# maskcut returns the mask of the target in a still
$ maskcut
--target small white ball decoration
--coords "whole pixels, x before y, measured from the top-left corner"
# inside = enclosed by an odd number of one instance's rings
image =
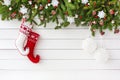
[[[102,63],[102,64],[106,63],[109,59],[110,56],[108,52],[103,48],[100,48],[96,50],[94,56],[96,60],[97,63]]]
[[[68,0],[68,2],[71,2],[71,0]]]
[[[12,9],[10,6],[9,8],[10,12]]]
[[[112,20],[111,23],[114,24],[115,22],[116,21]]]
[[[91,54],[95,53],[94,52],[97,48],[97,44],[92,38],[88,38],[84,40],[83,41],[82,47],[85,52],[86,53]]]
[[[90,3],[87,4],[90,5]]]
[[[51,3],[48,3],[48,6],[51,6]]]

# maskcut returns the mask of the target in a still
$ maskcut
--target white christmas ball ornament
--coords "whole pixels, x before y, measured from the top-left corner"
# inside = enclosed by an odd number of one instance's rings
[[[4,5],[9,6],[11,4],[11,0],[4,0]]]
[[[97,63],[106,63],[108,60],[110,56],[108,52],[103,48],[100,48],[95,51],[95,56],[94,56],[96,60]]]
[[[100,18],[104,18],[105,16],[105,15],[104,11],[99,11],[98,16]]]
[[[87,4],[88,2],[88,0],[82,0],[83,5],[84,4]]]
[[[92,54],[93,54],[96,49],[97,49],[97,45],[95,41],[91,38],[88,38],[84,40],[82,46],[82,47],[85,52],[85,53]]]

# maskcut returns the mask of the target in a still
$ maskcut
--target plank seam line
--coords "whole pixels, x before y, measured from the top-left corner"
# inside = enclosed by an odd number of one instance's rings
[[[38,50],[84,50],[82,49],[35,49]],[[1,50],[18,50],[16,49],[0,49]],[[119,52],[120,49],[105,49],[108,50],[118,50]]]

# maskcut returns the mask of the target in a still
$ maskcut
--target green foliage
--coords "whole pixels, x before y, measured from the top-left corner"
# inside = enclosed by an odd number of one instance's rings
[[[112,30],[114,29],[118,29],[118,28],[120,25],[120,1],[118,0],[87,0],[89,1],[88,4],[83,4],[81,0],[71,0],[71,2],[68,2],[68,0],[59,0],[59,5],[56,7],[55,7],[51,5],[47,7],[49,8],[45,8],[46,6],[46,5],[50,4],[49,0],[31,0],[32,2],[32,4],[29,4],[29,0],[11,0],[11,4],[8,6],[4,5],[4,0],[0,0],[0,15],[2,15],[2,20],[18,19],[21,20],[23,15],[23,14],[20,13],[20,9],[23,4],[28,10],[28,13],[24,15],[28,16],[27,17],[27,21],[29,21],[31,23],[35,23],[37,25],[42,25],[46,26],[46,23],[52,22],[50,21],[56,22],[57,26],[54,28],[57,29],[66,27],[71,24],[70,23],[67,19],[68,16],[73,17],[76,25],[77,26],[81,25],[81,24],[83,21],[86,25],[91,24],[90,26],[91,26],[92,35],[95,35],[95,30],[99,29],[100,32],[102,32],[106,29]],[[101,19],[97,16],[99,11],[103,11],[102,10],[106,13],[105,17]],[[40,21],[40,23],[36,22],[35,19],[37,17],[38,17]],[[114,14],[110,14],[110,10],[113,10],[114,12]],[[14,12],[16,13],[14,17],[11,17],[11,14],[15,13]],[[100,21],[102,20],[104,25],[100,25]],[[97,12],[95,13],[97,14],[93,15],[93,11]],[[57,12],[54,14],[52,14],[52,11]],[[42,15],[44,19],[41,19],[41,17]],[[59,19],[60,18],[63,20],[59,21]],[[39,8],[35,8],[36,5]],[[42,6],[42,9],[40,9],[40,6]],[[12,8],[12,10],[9,10],[9,8]],[[75,17],[75,15],[78,15],[78,17]],[[96,24],[93,23],[95,20]],[[111,22],[114,21],[114,23]]]

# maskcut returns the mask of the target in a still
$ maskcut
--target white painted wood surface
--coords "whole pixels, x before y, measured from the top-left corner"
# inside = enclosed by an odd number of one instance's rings
[[[0,76],[1,80],[41,80],[90,80],[119,80],[120,78],[120,34],[118,34],[114,35],[114,34],[108,31],[107,32],[104,37],[104,45],[111,56],[109,62],[106,64],[97,64],[92,56],[85,54],[83,50],[82,49],[82,40],[83,40],[89,36],[89,32],[86,26],[85,28],[77,27],[77,28],[73,25],[72,25],[67,28],[59,30],[55,30],[53,29],[54,25],[54,23],[49,23],[46,28],[41,27],[33,29],[41,35],[40,39],[38,42],[35,53],[39,54],[40,55],[42,59],[40,63],[38,64],[34,64],[29,61],[26,57],[20,55],[15,46],[15,41],[18,36],[20,22],[16,20],[13,21],[0,21]],[[96,37],[94,38],[98,44],[99,46],[100,44],[100,35],[97,33]]]

